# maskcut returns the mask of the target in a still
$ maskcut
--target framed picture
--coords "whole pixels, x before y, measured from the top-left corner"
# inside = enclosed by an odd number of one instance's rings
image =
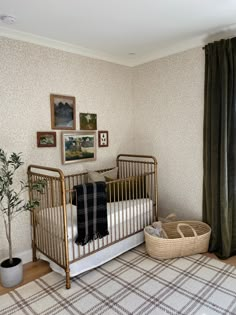
[[[101,147],[108,147],[109,142],[108,141],[108,131],[98,131],[98,146]]]
[[[97,130],[97,114],[85,113],[80,113],[80,130]]]
[[[91,161],[96,160],[96,134],[95,132],[91,132],[87,131],[89,132],[62,132],[62,163],[65,164],[80,162]]]
[[[75,130],[76,128],[76,116],[75,97],[70,96],[56,95],[52,94],[50,95],[51,115],[51,128],[53,129],[66,130]]]
[[[37,146],[40,147],[56,147],[56,132],[37,132]]]

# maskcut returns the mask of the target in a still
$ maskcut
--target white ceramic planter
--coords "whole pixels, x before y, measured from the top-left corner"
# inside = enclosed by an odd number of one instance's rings
[[[1,285],[4,287],[13,287],[19,284],[23,279],[23,267],[22,260],[19,258],[13,258],[13,260],[14,264],[12,265],[9,264],[9,259],[3,261],[0,265],[0,277]]]

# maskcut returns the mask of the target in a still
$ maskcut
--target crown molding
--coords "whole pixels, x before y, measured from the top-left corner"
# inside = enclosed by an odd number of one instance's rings
[[[134,62],[132,65],[133,67],[148,63],[165,57],[183,52],[195,48],[204,46],[205,36],[201,36],[188,40],[183,40],[170,45],[167,47],[160,48],[156,49],[153,53],[147,55],[140,58],[136,64]]]
[[[0,36],[6,37],[12,39],[18,40],[34,44],[42,46],[56,49],[77,54],[95,59],[97,59],[117,64],[126,66],[130,66],[129,61],[120,59],[103,52],[91,50],[81,46],[55,40],[49,38],[36,35],[19,31],[4,27],[0,27]]]
[[[211,42],[217,41],[221,39],[231,38],[236,36],[236,24],[232,24],[225,27],[221,27],[203,35],[194,37],[189,39],[180,41],[173,43],[167,47],[163,48],[158,47],[153,53],[143,56],[136,60],[131,61],[128,65],[133,67],[137,66],[165,57],[186,51],[195,48],[204,46]]]
[[[146,63],[171,55],[185,51],[191,49],[204,46],[209,42],[223,38],[231,37],[235,36],[236,32],[236,23],[211,33],[185,40],[179,41],[171,44],[167,47],[157,47],[154,52],[140,57],[137,55],[131,56],[127,55],[127,57],[123,59],[120,59],[116,57],[100,51],[96,51],[85,48],[81,46],[71,44],[39,36],[29,33],[18,31],[8,28],[4,27],[0,27],[0,36],[31,43],[38,45],[56,49],[88,57],[105,61],[124,66],[132,67],[139,66]]]

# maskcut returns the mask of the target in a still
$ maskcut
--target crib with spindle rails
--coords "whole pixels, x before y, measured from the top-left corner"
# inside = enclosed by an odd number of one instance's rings
[[[107,218],[109,235],[99,239],[95,239],[83,246],[75,244],[75,238],[77,234],[77,207],[73,200],[76,186],[88,182],[89,175],[87,171],[77,174],[65,175],[61,169],[36,165],[30,165],[28,168],[28,179],[30,184],[39,181],[44,181],[46,184],[41,194],[33,190],[29,189],[30,199],[39,199],[39,206],[32,211],[31,221],[32,229],[32,242],[33,258],[34,262],[37,258],[48,260],[52,269],[65,275],[66,279],[66,288],[70,288],[70,278],[104,263],[126,251],[140,244],[144,241],[143,232],[144,227],[150,224],[158,218],[157,209],[158,202],[157,195],[157,161],[155,157],[147,155],[121,154],[116,158],[117,178],[106,180],[107,202]],[[110,170],[115,169],[111,167],[106,169],[98,170],[98,174],[109,174]]]

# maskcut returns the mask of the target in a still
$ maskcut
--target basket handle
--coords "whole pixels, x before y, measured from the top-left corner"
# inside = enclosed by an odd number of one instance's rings
[[[194,237],[197,237],[198,236],[196,231],[191,225],[184,223],[179,223],[177,226],[177,231],[183,239],[185,237],[180,228],[182,226],[189,226],[187,227],[191,228],[192,231],[194,235]]]

